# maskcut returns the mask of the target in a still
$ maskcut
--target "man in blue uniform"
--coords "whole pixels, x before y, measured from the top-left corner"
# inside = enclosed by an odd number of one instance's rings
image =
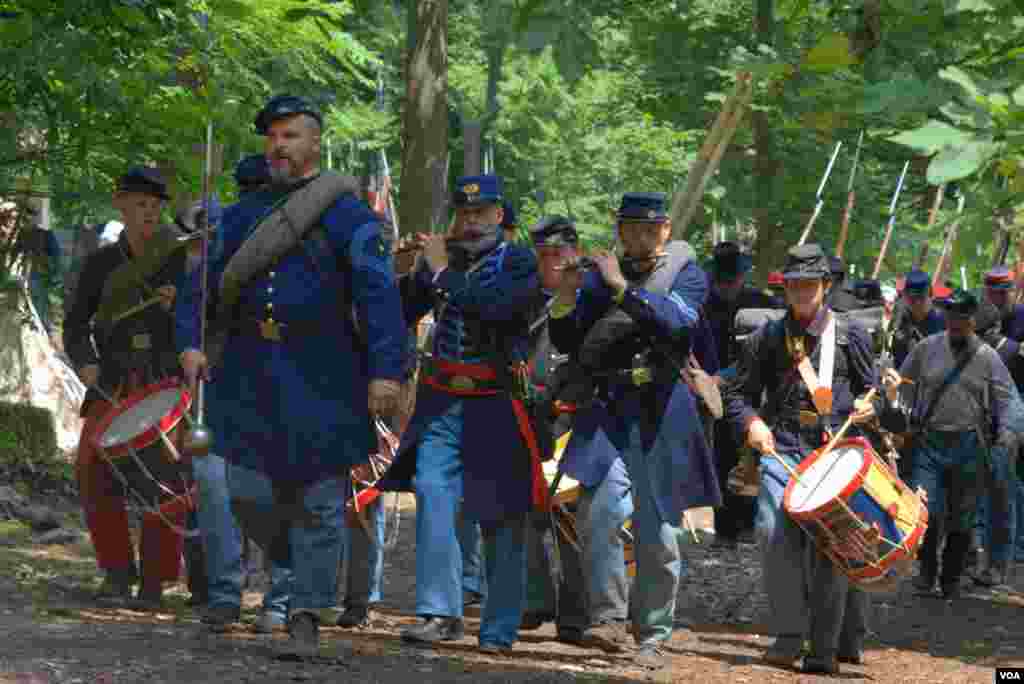
[[[626,572],[624,542],[621,531],[633,510],[629,478],[621,459],[616,454],[604,477],[589,486],[581,485],[575,508],[576,525],[579,535],[579,550],[559,536],[560,583],[556,591],[540,534],[530,533],[527,606],[521,629],[534,629],[557,617],[558,641],[583,646],[595,645],[611,651],[620,650],[625,638],[625,624],[628,614],[629,579]],[[577,257],[578,234],[574,223],[563,215],[543,218],[530,232],[537,256],[544,305],[535,323],[531,381],[543,397],[542,408],[550,407],[553,420],[549,426],[552,439],[560,437],[572,428],[572,415],[585,409],[593,399],[593,385],[573,379],[573,367],[567,355],[559,354],[551,343],[548,327],[550,306],[567,264]],[[566,460],[560,460],[559,467],[564,477]],[[550,525],[546,513],[541,527]],[[570,439],[573,451],[581,447]],[[614,449],[605,439],[606,449]]]
[[[713,459],[704,434],[695,397],[681,376],[701,324],[700,311],[708,296],[707,276],[695,263],[693,250],[684,242],[669,242],[671,231],[664,193],[625,193],[618,214],[617,232],[625,250],[622,260],[607,252],[593,256],[596,271],[569,270],[564,276],[551,311],[550,336],[557,349],[572,356],[597,382],[600,399],[576,417],[574,429],[586,450],[577,453],[567,450],[566,459],[580,459],[586,466],[577,478],[584,485],[602,481],[613,458],[620,456],[632,480],[637,575],[632,594],[633,634],[639,646],[637,663],[653,670],[666,665],[662,646],[671,636],[682,565],[680,554],[681,513],[690,507],[719,505],[721,500]],[[598,447],[602,440],[614,448]],[[565,472],[574,472],[570,461]]]
[[[768,309],[781,308],[781,301],[745,283],[753,261],[735,242],[725,241],[715,246],[711,265],[712,287],[705,311],[713,332],[720,366],[726,369],[737,360],[740,346],[736,339],[735,322],[737,310],[746,309]],[[754,516],[754,501],[725,489],[723,493],[723,505],[714,511],[715,546],[731,549],[737,548],[739,534],[752,528]],[[726,421],[717,421],[715,425],[714,446],[719,482],[726,482],[730,471],[739,463],[742,445],[736,442],[735,433]]]
[[[907,356],[916,344],[930,335],[942,332],[945,328],[944,318],[941,312],[933,306],[930,275],[926,272],[915,269],[907,273],[904,280],[904,288],[893,314],[891,351],[895,368],[899,368]]]
[[[515,642],[523,608],[526,569],[524,539],[528,512],[546,506],[546,493],[538,452],[524,403],[528,387],[529,326],[539,287],[535,258],[529,249],[506,243],[502,234],[502,183],[499,176],[485,175],[458,179],[453,199],[458,215],[450,234],[425,236],[422,262],[402,283],[406,319],[414,324],[433,308],[435,322],[432,355],[423,361],[415,411],[403,436],[398,456],[381,484],[382,489],[414,490],[417,502],[417,612],[423,622],[403,632],[403,640],[427,644],[463,637],[462,558],[456,533],[460,499],[463,518],[481,523],[487,592],[483,605],[479,642],[484,651],[503,651]]]
[[[297,96],[278,96],[269,101],[256,120],[256,131],[265,136],[272,190],[223,223],[223,251],[211,262],[209,286],[216,327],[223,332],[223,357],[210,365],[209,403],[218,408],[208,416],[218,452],[229,461],[228,482],[234,498],[273,499],[274,544],[286,539],[293,573],[288,640],[281,657],[307,657],[317,654],[321,612],[335,605],[348,472],[353,464],[364,462],[377,444],[371,414],[394,412],[408,361],[407,332],[387,244],[378,217],[354,194],[357,188],[337,175],[319,171],[321,115],[309,102]],[[207,360],[200,348],[201,280],[197,275],[179,301],[177,334],[183,370],[190,381],[206,371]]]
[[[742,352],[735,377],[723,385],[727,419],[755,450],[762,454],[756,530],[762,545],[762,563],[765,586],[771,610],[771,627],[777,638],[765,656],[769,663],[790,667],[800,661],[805,636],[810,634],[811,652],[802,660],[805,673],[838,673],[838,662],[860,662],[866,630],[867,595],[851,586],[846,576],[818,549],[809,568],[805,561],[810,541],[783,509],[783,495],[790,475],[773,453],[794,467],[813,450],[825,444],[825,430],[834,430],[854,409],[854,398],[875,385],[874,361],[867,331],[848,316],[832,312],[827,303],[831,276],[829,261],[818,244],[806,244],[790,249],[784,271],[788,309],[784,319],[768,323],[752,336]],[[806,377],[817,387],[831,388],[831,402],[813,396]],[[767,399],[758,411],[751,402],[765,392]]]

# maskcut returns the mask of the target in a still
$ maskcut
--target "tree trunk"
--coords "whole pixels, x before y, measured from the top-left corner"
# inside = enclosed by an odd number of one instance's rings
[[[463,174],[469,176],[481,174],[482,144],[482,140],[483,126],[481,121],[473,120],[463,122],[463,139],[464,151]]]
[[[774,205],[776,180],[782,174],[782,164],[775,154],[773,136],[768,114],[754,109],[751,113],[755,145],[754,174],[756,201],[753,212],[756,234],[754,249],[754,261],[757,278],[764,283],[769,272],[782,267],[781,256],[786,250],[785,235],[775,217]],[[754,34],[757,42],[773,46],[775,33],[774,0],[755,0]]]
[[[438,229],[444,222],[447,194],[448,113],[447,98],[447,40],[448,0],[417,0],[414,12],[410,12],[410,34],[416,37],[410,51],[407,69],[407,87],[404,117],[402,179],[400,191],[400,226],[406,234]]]

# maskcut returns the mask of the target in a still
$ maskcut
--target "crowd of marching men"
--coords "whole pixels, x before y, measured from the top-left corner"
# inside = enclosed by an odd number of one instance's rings
[[[863,659],[870,595],[844,563],[872,558],[870,530],[894,530],[919,559],[914,584],[921,596],[956,600],[973,558],[975,582],[993,586],[1008,581],[1024,526],[1024,491],[1015,474],[1024,369],[1024,308],[1015,304],[1013,275],[1003,267],[986,273],[983,292],[934,291],[927,272],[905,273],[899,292],[869,280],[847,285],[844,264],[814,243],[793,246],[764,291],[750,286],[751,258],[737,242],[720,242],[707,258],[673,238],[666,195],[655,192],[624,192],[614,219],[618,250],[583,254],[572,218],[547,215],[521,241],[498,175],[460,177],[452,191],[455,219],[446,235],[417,235],[389,244],[390,228],[359,198],[357,184],[318,168],[321,114],[303,98],[282,95],[269,101],[254,120],[266,149],[236,167],[240,198],[205,229],[200,210],[174,228],[160,223],[168,186],[156,170],[140,166],[126,171],[112,196],[125,230],[85,259],[64,324],[64,348],[88,389],[76,466],[83,508],[104,580],[96,599],[108,605],[160,610],[164,585],[177,579],[184,553],[195,600],[209,629],[221,632],[240,621],[243,537],[261,544],[270,565],[270,582],[256,630],[288,630],[278,655],[302,660],[318,652],[320,624],[365,627],[383,590],[384,514],[380,498],[361,498],[352,516],[353,481],[374,491],[409,491],[416,495],[416,622],[401,638],[427,646],[464,637],[464,608],[481,603],[480,649],[497,655],[513,649],[519,633],[553,621],[559,642],[623,653],[650,670],[665,667],[680,583],[686,581],[680,546],[684,510],[714,507],[717,546],[733,548],[752,533],[760,543],[774,642],[764,657],[779,666],[829,674]],[[841,508],[850,519],[821,538],[808,535],[784,499],[792,477],[848,430],[876,474],[913,497],[861,510],[852,499]],[[125,500],[141,501],[145,510],[138,554],[131,541]],[[157,438],[196,402],[199,408],[182,440]],[[922,508],[905,531],[900,505]],[[411,332],[432,319],[428,343]],[[346,587],[340,616],[335,612],[339,585]],[[389,451],[384,468],[368,457]],[[338,577],[344,547],[347,576]]]

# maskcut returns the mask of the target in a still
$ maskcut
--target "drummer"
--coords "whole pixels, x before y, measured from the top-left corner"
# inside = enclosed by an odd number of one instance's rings
[[[860,324],[844,315],[833,313],[825,303],[831,283],[830,262],[818,244],[807,244],[790,248],[784,273],[787,313],[782,320],[768,323],[752,336],[740,355],[736,376],[722,386],[727,418],[752,448],[761,453],[761,480],[755,527],[762,546],[762,565],[775,641],[764,657],[772,664],[794,667],[802,657],[805,636],[810,635],[811,651],[803,658],[802,669],[810,673],[838,673],[839,662],[860,663],[866,629],[867,596],[850,585],[847,579],[819,549],[811,569],[805,565],[807,538],[783,510],[783,494],[789,478],[785,467],[769,454],[776,453],[793,467],[826,441],[825,430],[833,428],[854,410],[855,397],[872,388],[875,377],[870,337]],[[821,398],[816,406],[804,378],[831,389],[831,407]],[[831,356],[834,362],[831,379],[823,368],[821,356]],[[752,408],[752,399],[768,394],[760,412]],[[866,402],[860,406],[858,420],[866,420],[871,413]],[[799,365],[809,354],[810,361],[800,373]]]
[[[116,474],[92,442],[101,421],[111,409],[110,398],[120,399],[150,382],[179,373],[173,346],[173,317],[169,314],[176,292],[173,282],[185,271],[185,250],[174,251],[168,262],[141,259],[150,247],[177,239],[177,231],[160,223],[161,213],[168,198],[166,183],[157,169],[137,165],[122,175],[112,202],[121,214],[125,228],[117,242],[100,248],[87,258],[64,327],[64,346],[83,383],[89,388],[80,411],[85,420],[77,452],[76,469],[82,505],[99,566],[106,576],[95,598],[104,604],[152,609],[160,607],[163,583],[177,580],[183,546],[182,537],[156,515],[144,515],[140,547],[141,587],[134,601],[130,590],[140,579],[130,532],[125,497]],[[135,314],[130,332],[111,323],[114,317],[140,303],[136,298],[146,287],[108,289],[108,281],[125,279],[152,284],[160,303]],[[125,299],[125,292],[131,291],[133,299]]]
[[[557,621],[557,637],[560,642],[583,646],[595,646],[613,652],[621,649],[626,640],[629,580],[626,571],[624,542],[619,532],[631,515],[633,509],[629,478],[624,465],[608,440],[591,438],[591,447],[612,454],[611,463],[591,486],[581,486],[575,513],[582,547],[578,552],[571,544],[560,544],[561,583],[557,593],[551,579],[551,567],[544,556],[542,538],[532,530],[528,531],[528,575],[527,602],[521,630],[536,629],[547,621]],[[532,381],[553,409],[552,436],[557,438],[571,428],[573,414],[592,399],[593,387],[582,387],[571,379],[567,356],[559,355],[548,337],[547,318],[553,295],[561,281],[564,264],[578,255],[578,234],[574,222],[563,216],[547,216],[531,229],[530,236],[537,254],[539,275],[545,303],[538,321],[532,368]],[[566,462],[560,459],[558,472],[564,472]],[[574,471],[561,477],[570,477],[581,473]],[[581,438],[571,448],[578,449]]]

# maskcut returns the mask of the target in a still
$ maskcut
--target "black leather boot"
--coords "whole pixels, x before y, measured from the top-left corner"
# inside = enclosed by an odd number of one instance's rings
[[[934,587],[938,572],[937,546],[939,533],[937,528],[933,526],[927,529],[924,540],[918,554],[920,566],[920,573],[914,581],[915,594],[925,596],[934,596]]]
[[[940,582],[943,598],[950,600],[958,598],[960,590],[960,579],[965,569],[971,534],[966,532],[953,532],[947,535],[946,546],[944,550]]]

